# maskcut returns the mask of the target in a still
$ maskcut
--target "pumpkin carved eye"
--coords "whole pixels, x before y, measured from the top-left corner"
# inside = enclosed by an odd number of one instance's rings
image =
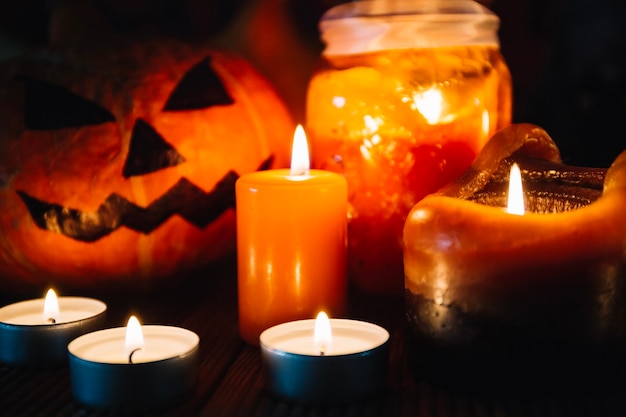
[[[208,56],[190,69],[187,72],[172,92],[165,105],[163,111],[195,110],[218,105],[229,105],[234,103],[234,101],[225,88],[222,82],[210,65],[210,59]]]
[[[23,82],[25,91],[24,104],[24,126],[30,130],[50,130],[98,124],[115,121],[115,119],[111,113],[97,104],[77,95],[63,87],[25,75],[18,75],[17,79]]]
[[[123,168],[123,176],[127,178],[157,171],[161,169],[177,165],[185,161],[185,158],[181,155],[168,143],[164,139],[156,130],[142,119],[137,119],[132,132],[128,155]]]

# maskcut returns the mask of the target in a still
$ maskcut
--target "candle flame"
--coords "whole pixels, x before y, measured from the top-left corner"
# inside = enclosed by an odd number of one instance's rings
[[[443,108],[443,98],[441,92],[434,87],[421,93],[414,93],[413,98],[414,103],[418,110],[424,117],[429,124],[434,125],[440,122],[441,120]]]
[[[510,172],[509,185],[507,211],[509,214],[523,215],[525,211],[524,202],[524,198],[521,175],[521,174],[518,164],[512,164]]]
[[[330,324],[330,320],[325,312],[322,311],[318,313],[316,318],[314,332],[314,342],[316,350],[319,351],[321,356],[325,355],[328,350],[332,344],[332,332]]]
[[[60,318],[60,312],[58,300],[56,293],[53,289],[49,289],[46,294],[44,302],[43,315],[43,321],[50,323],[56,323]]]
[[[290,176],[297,176],[308,175],[310,167],[310,159],[308,145],[306,135],[302,126],[298,125],[295,131],[292,148]]]
[[[127,323],[125,337],[125,342],[124,349],[125,355],[128,355],[129,360],[132,364],[132,358],[134,354],[144,348],[144,341],[143,334],[140,323],[137,318],[133,314],[129,319]]]

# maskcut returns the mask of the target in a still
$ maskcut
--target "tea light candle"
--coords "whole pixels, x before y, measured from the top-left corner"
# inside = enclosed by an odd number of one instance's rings
[[[73,394],[77,400],[87,405],[104,408],[121,409],[146,410],[158,408],[178,402],[193,389],[197,382],[197,368],[199,338],[196,333],[180,327],[156,325],[140,325],[134,316],[129,319],[127,326],[97,331],[77,338],[68,345],[70,370]]]
[[[389,334],[383,327],[367,322],[344,319],[329,319],[324,313],[320,313],[317,318],[284,323],[265,330],[260,336],[260,342],[267,386],[268,390],[277,396],[286,400],[304,404],[345,404],[357,401],[377,393],[382,389],[386,381],[389,350],[388,346]]]
[[[347,182],[341,175],[323,170],[310,170],[308,147],[303,129],[300,125],[295,132],[291,168],[254,172],[240,177],[236,184],[238,264],[239,324],[241,337],[250,344],[258,344],[260,333],[267,328],[280,323],[314,316],[317,311],[324,309],[334,314],[342,314],[345,308],[347,284],[346,264],[347,220]]]
[[[98,300],[82,297],[57,297],[53,290],[49,290],[45,298],[23,301],[0,308],[0,361],[9,364],[28,367],[44,367],[61,365],[67,361],[67,345],[74,338],[102,327],[105,319],[106,304]]]

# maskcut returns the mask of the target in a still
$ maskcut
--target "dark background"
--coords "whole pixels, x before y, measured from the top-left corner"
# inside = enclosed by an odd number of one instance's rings
[[[514,121],[531,122],[543,126],[558,144],[564,161],[573,164],[602,167],[609,165],[626,146],[624,121],[626,117],[626,2],[611,0],[494,0],[492,9],[502,18],[500,34],[502,52],[510,67],[514,83]]]
[[[612,0],[483,0],[501,19],[500,35],[502,52],[512,72],[514,85],[514,122],[530,122],[544,127],[557,143],[566,164],[607,167],[626,146],[623,122],[626,117],[626,2]],[[118,35],[128,38],[151,36],[178,37],[189,41],[210,40],[218,45],[236,50],[251,60],[277,87],[298,121],[302,119],[306,84],[322,47],[318,37],[317,22],[323,12],[342,0],[55,0],[0,0],[0,60],[34,47],[53,44],[70,44],[78,40],[96,43]]]

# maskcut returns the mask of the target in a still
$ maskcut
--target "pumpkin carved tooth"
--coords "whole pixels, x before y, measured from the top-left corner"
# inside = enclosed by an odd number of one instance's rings
[[[96,212],[86,212],[39,200],[22,191],[17,192],[26,205],[31,216],[39,228],[53,232],[60,233],[79,241],[94,242],[123,226],[145,234],[150,233],[174,214],[178,214],[196,226],[202,228],[214,220],[229,208],[234,208],[235,182],[239,175],[232,171],[227,173],[211,192],[206,193],[183,177],[159,198],[143,209],[116,193],[109,195]]]
[[[235,207],[235,183],[239,176],[235,171],[229,171],[222,178],[210,192],[205,192],[185,178],[182,178],[159,198],[143,209],[116,193],[109,195],[96,212],[86,212],[43,201],[18,190],[17,192],[26,205],[33,220],[39,228],[64,235],[79,241],[94,242],[123,226],[145,234],[149,234],[174,214],[178,214],[198,228],[204,228],[228,210]],[[267,169],[272,165],[273,156],[269,156],[259,167],[259,171]]]

